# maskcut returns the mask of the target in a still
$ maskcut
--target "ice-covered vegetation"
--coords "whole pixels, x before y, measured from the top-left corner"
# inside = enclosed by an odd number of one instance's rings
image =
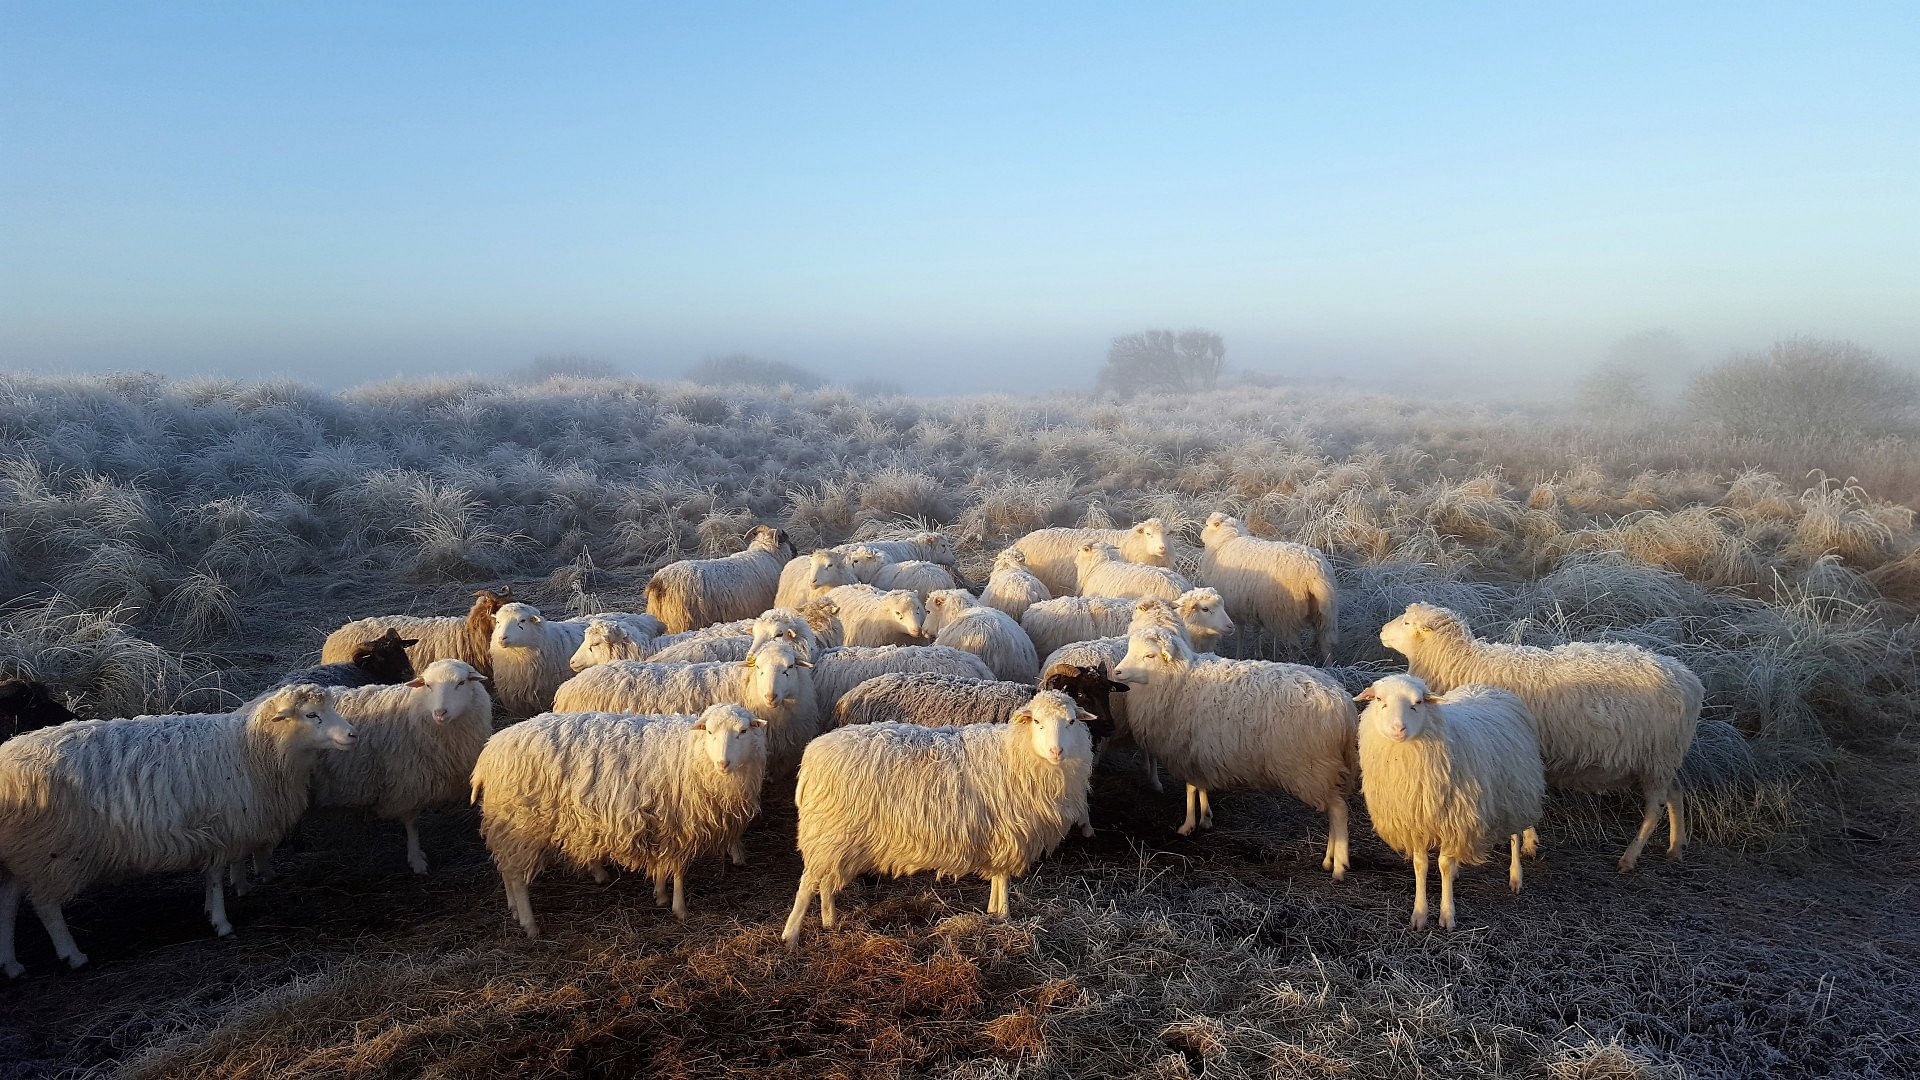
[[[1415,600],[1449,607],[1489,639],[1547,646],[1581,638],[1635,642],[1684,661],[1707,688],[1701,732],[1684,770],[1697,849],[1727,853],[1684,872],[1744,879],[1753,859],[1837,857],[1851,843],[1894,845],[1911,813],[1913,754],[1900,735],[1920,721],[1920,542],[1910,505],[1920,493],[1920,457],[1909,437],[1775,439],[1650,418],[1255,387],[1091,405],[1074,397],[923,400],[848,392],[558,378],[533,385],[439,378],[329,394],[286,383],[187,382],[123,374],[96,378],[0,376],[0,674],[45,680],[85,717],[228,707],[313,657],[327,631],[361,614],[461,614],[475,588],[503,582],[553,615],[637,608],[650,571],[675,559],[724,556],[760,521],[784,528],[798,550],[934,527],[958,542],[960,577],[986,581],[998,549],[1032,529],[1166,520],[1180,573],[1198,570],[1198,528],[1213,511],[1238,516],[1255,536],[1306,543],[1330,556],[1341,591],[1335,672],[1353,692],[1398,666],[1377,632]],[[1186,851],[1179,871],[1107,834],[1164,829],[1169,804],[1152,803],[1132,770],[1099,770],[1093,797],[1105,847],[1046,866],[1027,884],[1050,944],[952,921],[933,936],[981,939],[973,960],[947,959],[932,937],[851,936],[818,946],[845,964],[863,947],[883,983],[925,963],[978,964],[975,1003],[1025,987],[979,1017],[990,1033],[960,1044],[921,1031],[894,1050],[893,1069],[1000,1057],[966,1075],[999,1075],[1024,1053],[1041,1075],[1092,1075],[1169,1056],[1158,1076],[1217,1060],[1268,1061],[1276,1038],[1369,1072],[1392,1040],[1445,1076],[1491,1067],[1553,1075],[1655,1075],[1633,1063],[1677,1061],[1696,1075],[1775,1069],[1820,1053],[1810,1036],[1754,1055],[1689,1028],[1676,1035],[1600,990],[1584,1021],[1568,1020],[1547,999],[1581,992],[1543,984],[1532,1012],[1509,977],[1468,975],[1457,999],[1448,948],[1540,962],[1486,943],[1420,949],[1389,937],[1404,921],[1404,869],[1355,830],[1355,874],[1336,895],[1302,883],[1306,913],[1269,926],[1261,899],[1315,874],[1312,855],[1246,833],[1209,833],[1225,863]],[[56,1026],[96,1059],[118,1057],[163,1035],[230,1023],[284,1033],[284,1009],[386,1010],[380,994],[347,1008],[348,984],[474,988],[515,977],[491,922],[404,962],[347,949],[319,976],[312,964],[229,977],[277,994],[266,1013],[200,1003],[140,1036],[78,1037],[139,1011],[76,1009]],[[1620,805],[1555,797],[1541,826],[1556,859],[1617,849]],[[1873,1032],[1870,957],[1823,976],[1826,1024]],[[777,954],[775,937],[696,919],[685,958]],[[1550,862],[1514,905],[1472,904],[1517,934],[1556,902]],[[177,1043],[165,1072],[211,1072],[245,1049],[226,1036]],[[776,922],[790,874],[765,896],[741,879],[715,905],[750,923]],[[1244,795],[1238,812],[1284,818],[1266,837],[1305,834],[1308,812]],[[1898,1051],[1871,1042],[1821,1065],[1867,1076]],[[650,968],[589,979],[607,1001],[669,977]],[[1178,971],[1181,957],[1242,973],[1209,991]],[[481,855],[421,889],[485,887]],[[769,828],[751,834],[756,861],[792,857]],[[1316,952],[1318,969],[1265,950],[1266,936]],[[280,887],[328,883],[332,850]],[[551,958],[537,961],[535,980],[586,978]],[[1627,904],[1662,903],[1658,867]],[[578,958],[620,938],[583,929]],[[896,993],[837,981],[838,1000]],[[1607,915],[1594,925],[1616,950],[1624,922]],[[1365,956],[1327,951],[1340,936],[1366,940]],[[452,890],[416,910],[465,912]],[[1245,630],[1221,651],[1253,646]]]

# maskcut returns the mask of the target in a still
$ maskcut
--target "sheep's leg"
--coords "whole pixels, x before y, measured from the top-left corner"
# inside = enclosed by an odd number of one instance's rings
[[[510,875],[503,871],[503,878],[509,909],[530,940],[537,940],[538,936],[537,928],[531,906],[528,888],[528,877],[519,875]]]
[[[747,860],[743,842],[737,838],[731,845],[729,851],[729,858],[732,865],[739,866],[746,865]]]
[[[654,901],[657,906],[664,906],[669,902],[668,891],[668,880],[665,874],[655,874],[653,878],[654,892]]]
[[[1509,874],[1510,888],[1513,893],[1518,894],[1522,889],[1521,846],[1521,839],[1519,834],[1512,834],[1510,838],[1510,870]]]
[[[1334,799],[1328,806],[1329,832],[1326,854],[1323,858],[1323,869],[1331,871],[1335,881],[1342,881],[1349,866],[1348,839],[1348,807],[1345,797]]]
[[[1670,835],[1669,839],[1668,858],[1676,861],[1680,858],[1687,840],[1683,794],[1677,786],[1668,791],[1667,806]]]
[[[417,813],[408,813],[399,818],[405,832],[407,860],[410,867],[416,875],[426,875],[428,871],[428,864],[420,845]]]
[[[677,919],[684,921],[686,917],[686,907],[684,891],[684,872],[675,872],[672,878],[672,912]]]
[[[1198,788],[1189,783],[1186,787],[1186,815],[1184,823],[1177,830],[1178,834],[1184,836],[1192,834],[1197,826]]]
[[[235,860],[228,865],[228,874],[230,883],[237,896],[247,896],[251,888],[247,868],[248,858],[244,858]]]
[[[1157,765],[1151,753],[1142,748],[1141,752],[1143,769],[1146,776],[1150,789],[1156,793],[1163,793],[1165,789],[1161,779]]]
[[[24,968],[17,961],[15,938],[15,930],[19,903],[24,890],[24,882],[15,876],[0,886],[0,969],[9,978],[16,978],[24,974]]]
[[[1619,864],[1619,872],[1624,873],[1632,871],[1647,841],[1657,825],[1661,815],[1662,805],[1665,801],[1663,792],[1648,789],[1645,793],[1643,819],[1636,835],[1621,858]]]
[[[1527,827],[1522,834],[1522,853],[1530,858],[1538,858],[1540,850],[1537,830],[1533,827]]]
[[[205,874],[206,892],[206,910],[217,937],[231,936],[232,928],[227,917],[224,896],[224,888],[228,867],[226,862],[218,862],[208,868]]]
[[[57,957],[67,962],[70,968],[76,969],[86,964],[88,959],[77,947],[66,924],[60,904],[31,897],[32,904],[53,943]]]
[[[1414,873],[1414,903],[1410,923],[1412,929],[1425,930],[1427,923],[1427,851],[1423,848],[1414,853],[1411,857]]]
[[[1091,823],[1089,814],[1087,818],[1081,821],[1079,827],[1080,835],[1084,838],[1091,838],[1095,836],[1095,830]]]
[[[988,916],[1002,920],[1009,918],[1009,905],[1008,896],[1009,876],[1002,873],[991,876],[990,895],[988,909]]]
[[[837,922],[836,902],[838,889],[824,887],[820,889],[821,919],[823,928],[829,929],[835,926]]]
[[[1456,924],[1453,900],[1453,885],[1458,866],[1458,858],[1443,851],[1437,856],[1441,880],[1440,927],[1449,930],[1454,929]]]
[[[799,940],[805,916],[815,894],[815,885],[811,878],[803,874],[799,884],[794,903],[782,934],[783,940],[789,948],[795,947]]]
[[[1200,829],[1209,830],[1215,825],[1210,805],[1208,789],[1200,788],[1198,795],[1200,814]]]

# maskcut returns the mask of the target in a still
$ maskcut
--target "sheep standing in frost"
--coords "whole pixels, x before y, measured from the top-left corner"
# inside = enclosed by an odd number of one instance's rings
[[[573,674],[572,659],[583,645],[588,627],[595,622],[621,624],[629,640],[656,640],[662,625],[651,614],[605,613],[578,619],[549,620],[531,605],[516,603],[503,606],[495,615],[494,635],[490,650],[494,685],[503,708],[511,715],[525,716],[548,709],[556,688]]]
[[[1700,680],[1679,661],[1624,643],[1575,642],[1548,649],[1481,641],[1455,611],[1417,602],[1381,630],[1380,642],[1407,657],[1410,671],[1440,694],[1462,685],[1479,683],[1510,690],[1521,698],[1537,723],[1548,784],[1575,790],[1602,790],[1622,786],[1637,786],[1644,798],[1641,827],[1619,861],[1620,872],[1630,871],[1657,825],[1664,804],[1669,822],[1669,858],[1679,858],[1685,842],[1683,795],[1676,776],[1695,734],[1704,693]]]
[[[971,653],[945,646],[893,646],[871,647],[849,646],[821,652],[812,673],[812,681],[822,717],[830,717],[840,701],[856,687],[868,680],[888,673],[930,673],[982,680],[994,680],[993,673],[980,658]]]
[[[321,665],[288,673],[277,682],[276,686],[307,684],[341,687],[355,687],[404,683],[415,677],[415,672],[406,650],[418,644],[417,640],[404,638],[390,628],[380,637],[363,642],[353,649],[350,660]]]
[[[1078,557],[1080,549],[1087,543],[1098,542],[1113,545],[1129,562],[1169,568],[1173,565],[1165,523],[1161,518],[1153,516],[1128,529],[1049,528],[1028,533],[1015,542],[1014,547],[1023,555],[1029,570],[1056,597],[1082,592],[1079,582]]]
[[[962,589],[947,589],[934,592],[927,601],[927,632],[932,633],[934,644],[956,648],[978,655],[999,679],[1033,685],[1039,678],[1039,662],[1033,644],[1019,624],[1003,611],[983,605],[978,598]]]
[[[428,617],[395,615],[370,617],[349,622],[329,635],[322,647],[321,658],[323,665],[351,661],[356,648],[366,641],[381,638],[389,629],[415,641],[407,653],[416,672],[438,659],[458,659],[490,675],[490,647],[496,611],[511,601],[511,586],[503,586],[497,590],[476,590],[474,603],[465,616]]]
[[[1101,595],[1134,598],[1154,596],[1173,601],[1194,587],[1187,579],[1171,569],[1125,561],[1116,547],[1102,542],[1092,542],[1082,546],[1077,556],[1078,584],[1077,592],[1087,595]]]
[[[738,704],[768,723],[767,738],[770,768],[777,773],[790,770],[819,729],[822,713],[812,679],[814,663],[802,657],[792,642],[777,638],[760,646],[743,661],[683,664],[618,661],[592,667],[564,683],[554,696],[553,712],[610,712],[628,714],[696,714],[714,704]]]
[[[854,584],[859,581],[843,553],[832,549],[825,549],[788,561],[782,569],[776,593],[775,607],[797,609],[835,586]]]
[[[1329,817],[1329,839],[1322,865],[1339,881],[1348,867],[1348,792],[1355,773],[1355,708],[1340,682],[1318,669],[1272,662],[1224,659],[1194,652],[1176,631],[1154,627],[1132,633],[1125,658],[1111,676],[1131,689],[1127,696],[1130,732],[1141,747],[1166,761],[1171,771],[1186,780],[1187,812],[1181,835],[1213,824],[1207,791],[1220,788],[1283,789]]]
[[[712,705],[694,715],[633,715],[601,712],[544,714],[500,732],[487,742],[471,775],[471,800],[481,807],[481,832],[503,881],[510,909],[531,940],[538,935],[527,886],[552,856],[603,881],[608,861],[652,876],[658,904],[671,878],[673,914],[685,919],[685,868],[702,854],[737,847],[745,827],[758,813],[768,754],[764,722],[737,705]]]
[[[925,639],[926,608],[918,595],[907,590],[884,591],[868,584],[836,587],[825,597],[838,608],[845,644],[853,646],[877,646],[910,644]]]
[[[1414,676],[1396,675],[1380,679],[1354,699],[1367,705],[1359,718],[1358,745],[1362,791],[1374,829],[1389,847],[1412,860],[1415,877],[1411,927],[1424,930],[1427,920],[1427,855],[1437,849],[1441,877],[1440,926],[1454,929],[1453,880],[1459,864],[1481,865],[1491,844],[1506,836],[1510,852],[1509,883],[1515,894],[1522,888],[1522,831],[1530,831],[1539,818],[1545,783],[1533,719],[1520,699],[1511,692],[1482,685],[1461,686],[1442,698],[1431,697],[1425,684]]]
[[[334,698],[335,710],[354,727],[357,746],[352,753],[323,758],[315,768],[313,806],[369,808],[378,818],[401,821],[405,834],[408,864],[416,874],[427,874],[428,864],[420,847],[417,823],[421,810],[463,801],[475,760],[492,732],[492,701],[485,684],[487,678],[460,660],[437,660],[411,682],[395,686],[375,686],[339,691]]]
[[[1046,586],[1028,570],[1024,555],[1016,547],[1009,547],[999,552],[981,598],[984,603],[1005,612],[1019,622],[1032,605],[1050,600],[1052,595]]]
[[[1294,640],[1303,628],[1313,628],[1321,665],[1331,664],[1337,637],[1337,594],[1332,566],[1321,552],[1303,545],[1252,537],[1241,520],[1221,513],[1211,514],[1202,532],[1203,556],[1198,576],[1208,585],[1219,590],[1234,618],[1244,623],[1254,623],[1284,642]]]
[[[1145,602],[1119,597],[1095,596],[1068,596],[1044,601],[1030,606],[1020,621],[1039,653],[1044,656],[1072,643],[1117,637],[1124,638],[1133,619],[1136,604]],[[1233,633],[1236,626],[1227,613],[1221,595],[1212,588],[1195,588],[1183,593],[1173,602],[1195,651],[1214,652],[1220,638]]]
[[[875,574],[871,585],[886,591],[903,590],[912,592],[924,599],[933,592],[956,587],[955,576],[949,568],[938,563],[924,560],[907,560],[883,565]]]
[[[309,684],[275,689],[241,712],[73,722],[24,734],[0,745],[0,966],[10,977],[22,974],[13,946],[16,917],[23,893],[33,905],[62,959],[76,969],[87,962],[65,925],[62,904],[95,882],[194,868],[204,873],[207,913],[217,935],[228,936],[224,878],[229,863],[278,842],[308,807],[311,772],[320,753],[352,747],[353,730],[331,707],[333,691]]]
[[[1090,736],[1067,695],[1044,690],[1005,725],[972,725],[945,730],[889,723],[850,726],[823,736],[808,748],[797,780],[798,844],[805,865],[783,938],[790,947],[797,945],[812,897],[819,895],[823,929],[835,925],[835,895],[857,875],[869,871],[899,876],[925,871],[956,877],[976,874],[990,880],[989,916],[1008,917],[1008,881],[1055,847],[1074,823],[1085,820],[1092,753]]]
[[[1005,723],[1034,696],[1034,688],[1027,684],[921,672],[909,673],[894,672],[865,680],[839,699],[833,710],[835,726],[871,723],[894,722],[940,727],[985,723]]]
[[[646,589],[648,611],[664,622],[667,632],[675,634],[726,621],[751,617],[775,606],[782,569],[796,555],[784,532],[762,524],[749,531],[745,550],[722,558],[678,561],[657,570]]]

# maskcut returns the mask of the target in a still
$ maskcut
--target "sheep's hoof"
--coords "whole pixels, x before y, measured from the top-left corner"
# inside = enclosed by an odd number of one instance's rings
[[[1082,823],[1080,827],[1080,835],[1084,838],[1091,838],[1095,836],[1095,829],[1088,823]]]
[[[216,937],[224,937],[231,936],[233,931],[230,923],[224,922],[214,924]]]
[[[1632,872],[1636,864],[1636,860],[1627,857],[1623,857],[1618,864],[1618,873],[1625,874]]]
[[[84,966],[89,962],[89,958],[84,954],[76,951],[66,959],[70,969],[78,969]]]
[[[1413,912],[1410,921],[1410,927],[1414,930],[1425,930],[1427,926],[1427,914],[1425,910],[1417,909]]]
[[[1456,926],[1456,921],[1453,916],[1443,913],[1439,921],[1440,928],[1450,931],[1454,930]]]
[[[8,978],[18,978],[24,975],[25,970],[23,966],[16,961],[9,960],[4,966],[4,972]]]
[[[1349,867],[1345,864],[1341,864],[1332,868],[1332,880],[1336,882],[1342,882]]]
[[[783,934],[782,938],[785,948],[790,951],[797,951],[800,936],[798,932],[790,934]]]
[[[1184,824],[1176,829],[1177,834],[1183,836],[1188,836],[1193,833],[1195,826],[1191,824]]]

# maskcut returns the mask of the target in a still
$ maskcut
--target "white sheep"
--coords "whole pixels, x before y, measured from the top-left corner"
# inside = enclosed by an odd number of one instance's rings
[[[1619,861],[1620,872],[1630,872],[1657,824],[1664,803],[1670,828],[1668,858],[1679,858],[1686,839],[1683,797],[1676,775],[1695,734],[1704,693],[1700,680],[1681,662],[1630,644],[1577,642],[1546,649],[1477,640],[1463,618],[1446,608],[1416,602],[1380,632],[1381,643],[1407,657],[1410,671],[1439,694],[1464,684],[1481,683],[1515,692],[1537,722],[1548,784],[1581,791],[1635,785],[1644,797],[1641,827]]]
[[[685,919],[684,875],[687,865],[702,854],[736,847],[745,828],[758,812],[768,753],[763,721],[736,705],[713,705],[694,715],[632,715],[601,712],[544,714],[504,730],[487,742],[471,775],[471,800],[481,807],[481,833],[504,882],[509,908],[530,939],[538,935],[527,886],[552,856],[603,881],[608,861],[653,877],[657,904],[671,878],[673,914]]]
[[[1129,562],[1162,567],[1173,566],[1165,522],[1153,516],[1127,529],[1050,528],[1030,532],[1013,544],[1024,556],[1029,570],[1056,597],[1087,591],[1079,587],[1078,555],[1082,546],[1093,541],[1114,545]]]
[[[1133,598],[1156,596],[1172,601],[1193,588],[1192,584],[1176,571],[1162,567],[1128,562],[1114,546],[1101,542],[1091,542],[1082,546],[1077,556],[1078,584],[1077,592],[1087,595],[1103,595]]]
[[[656,640],[663,628],[659,620],[650,614],[626,613],[603,613],[578,619],[549,620],[530,604],[511,603],[496,611],[490,652],[494,686],[504,710],[511,715],[524,716],[547,710],[557,687],[573,674],[572,659],[581,650],[588,627],[595,622],[621,624],[630,640]]]
[[[765,612],[751,624],[751,632],[742,635],[705,636],[682,641],[660,649],[649,659],[656,663],[690,663],[726,660],[742,661],[763,642],[777,638],[793,642],[802,658],[810,659],[820,646],[810,625],[798,612],[776,608]]]
[[[0,745],[0,934],[0,969],[11,977],[23,973],[15,952],[14,929],[21,896],[32,902],[60,958],[76,969],[87,962],[65,925],[62,904],[96,882],[152,873],[197,869],[204,874],[207,914],[218,937],[233,932],[226,916],[224,875],[229,864],[278,842],[306,810],[314,761],[324,750],[346,750],[353,745],[353,729],[331,707],[332,691],[310,684],[277,688],[241,712],[70,722],[25,733]]]
[[[1019,622],[1032,605],[1050,600],[1052,596],[1046,585],[1028,570],[1024,555],[1016,547],[1008,547],[998,553],[987,583],[981,595],[982,602],[1005,612]]]
[[[954,574],[948,567],[927,560],[909,560],[886,564],[877,571],[872,582],[873,586],[887,591],[898,590],[911,591],[923,599],[933,592],[956,587],[957,583]]]
[[[383,636],[389,629],[415,642],[405,650],[416,672],[438,659],[460,659],[483,673],[490,673],[490,644],[496,611],[511,600],[511,588],[505,585],[498,590],[477,590],[474,602],[465,616],[414,616],[398,615],[376,616],[348,622],[330,634],[322,645],[321,664],[351,661],[357,646]]]
[[[923,726],[961,726],[978,723],[1005,723],[1035,695],[1033,685],[922,672],[908,673],[894,672],[867,679],[839,699],[834,708],[834,725],[892,722],[916,724]]]
[[[677,561],[659,569],[646,586],[647,610],[662,620],[668,633],[679,633],[720,622],[751,617],[775,605],[782,568],[796,555],[784,532],[762,524],[749,531],[745,550],[722,558]]]
[[[597,664],[618,660],[649,660],[659,654],[698,642],[729,639],[728,653],[738,647],[729,640],[742,637],[751,641],[761,622],[770,612],[763,612],[759,618],[737,620],[675,635],[644,636],[633,634],[625,623],[597,616],[588,618],[581,645],[569,660],[569,668],[576,673]],[[843,635],[837,607],[823,597],[807,602],[796,612],[812,630],[817,647],[833,647],[841,644]]]
[[[812,896],[819,894],[823,929],[835,925],[835,896],[852,878],[867,871],[899,876],[925,871],[953,877],[976,874],[991,881],[988,915],[1004,919],[1009,913],[1008,882],[1059,843],[1073,824],[1085,819],[1092,744],[1070,698],[1056,691],[1042,691],[1008,723],[939,729],[892,723],[858,725],[827,733],[808,748],[797,780],[798,842],[804,865],[795,902],[782,936],[790,948],[797,945]]]
[[[611,712],[627,714],[696,714],[713,704],[738,704],[768,723],[767,738],[771,767],[776,773],[789,771],[818,730],[824,712],[817,699],[813,677],[814,662],[804,659],[790,641],[778,639],[762,644],[744,661],[683,664],[618,661],[592,667],[564,683],[554,696],[552,712]]]
[[[1229,660],[1194,652],[1176,631],[1152,627],[1131,633],[1127,653],[1111,677],[1131,687],[1126,697],[1130,732],[1141,747],[1163,759],[1187,784],[1187,813],[1180,834],[1212,826],[1208,791],[1221,788],[1284,789],[1329,817],[1329,839],[1322,865],[1339,881],[1348,867],[1348,793],[1355,774],[1355,708],[1342,684],[1317,668],[1263,661]]]
[[[1453,880],[1459,864],[1479,865],[1486,861],[1489,846],[1503,837],[1509,839],[1509,886],[1516,894],[1522,888],[1521,836],[1538,822],[1545,785],[1534,723],[1523,702],[1509,691],[1482,685],[1460,686],[1440,699],[1431,696],[1425,683],[1411,675],[1394,675],[1378,680],[1354,699],[1367,705],[1359,718],[1358,747],[1362,791],[1373,827],[1390,848],[1413,861],[1414,899],[1410,926],[1423,930],[1427,922],[1427,852],[1437,849],[1441,877],[1440,926],[1454,929]]]
[[[812,681],[822,718],[831,716],[838,703],[846,694],[865,681],[884,674],[922,672],[986,680],[994,679],[992,671],[974,654],[945,646],[891,646],[873,647],[847,646],[823,651],[815,662]]]
[[[1331,663],[1337,639],[1337,593],[1333,569],[1323,553],[1302,544],[1253,538],[1241,520],[1221,513],[1210,514],[1201,535],[1204,551],[1198,575],[1206,584],[1219,590],[1234,618],[1264,628],[1282,642],[1291,642],[1306,628],[1313,628],[1321,665]]]
[[[862,541],[842,546],[842,550],[855,547],[864,548],[877,554],[888,563],[912,560],[924,560],[951,566],[957,565],[957,553],[950,538],[932,531],[923,531],[904,538]]]
[[[433,662],[410,683],[336,691],[333,707],[354,728],[356,747],[350,754],[324,756],[313,771],[314,806],[367,808],[382,819],[400,820],[405,832],[408,864],[416,874],[427,874],[428,864],[420,847],[417,821],[420,810],[462,801],[476,757],[492,732],[492,701],[485,685],[486,677],[462,661],[448,659]]]
[[[1020,622],[1040,654],[1047,655],[1071,643],[1126,636],[1139,601],[1121,597],[1093,596],[1070,596],[1051,599],[1030,606]],[[1214,652],[1219,639],[1234,632],[1235,625],[1227,613],[1221,595],[1212,588],[1189,589],[1173,602],[1195,651]]]
[[[865,544],[847,544],[831,549],[841,553],[856,582],[870,584],[883,568],[895,561],[877,549]]]
[[[854,584],[859,581],[843,553],[833,549],[824,549],[788,561],[782,569],[777,587],[775,607],[797,609],[835,586]]]
[[[846,644],[853,646],[874,646],[910,644],[925,639],[926,610],[920,596],[908,590],[883,591],[871,585],[838,586],[828,592],[825,598],[837,606]]]
[[[1031,640],[1015,621],[1003,611],[983,605],[979,599],[961,588],[935,591],[927,601],[927,632],[932,633],[934,644],[954,647],[980,656],[997,678],[1032,685],[1039,678],[1039,660]]]

